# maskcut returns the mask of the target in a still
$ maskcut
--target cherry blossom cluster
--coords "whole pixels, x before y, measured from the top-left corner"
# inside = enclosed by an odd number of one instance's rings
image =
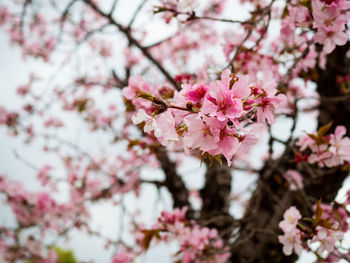
[[[139,193],[140,183],[138,165],[143,166],[146,157],[149,164],[155,166],[159,165],[147,155],[141,155],[130,148],[130,154],[127,156],[118,156],[109,163],[108,160],[96,160],[94,163],[88,162],[82,158],[75,159],[71,157],[64,158],[68,176],[67,180],[69,185],[70,199],[67,203],[60,203],[55,200],[52,195],[47,192],[30,192],[19,182],[9,180],[4,176],[0,176],[0,197],[5,197],[4,200],[11,208],[19,225],[14,228],[0,228],[0,259],[4,259],[7,262],[12,262],[19,259],[30,259],[36,262],[47,263],[57,263],[57,256],[54,250],[46,249],[42,239],[47,232],[60,234],[65,233],[66,229],[73,227],[91,234],[87,224],[89,219],[89,214],[85,205],[88,200],[94,202],[103,199],[107,199],[116,194],[122,194],[133,190],[137,196]],[[53,175],[54,170],[53,166],[45,165],[38,172],[37,177],[43,186],[49,186],[53,193],[58,193],[56,188],[57,184]],[[35,236],[31,236],[19,244],[17,241],[19,233],[16,228],[23,230],[24,237],[27,229],[31,229],[34,227],[39,227],[41,235],[40,240]],[[94,178],[93,173],[105,169],[105,173],[112,172]],[[118,256],[113,262],[122,262]],[[107,244],[111,241],[107,239]],[[114,204],[118,204],[117,200]]]
[[[312,21],[309,12],[308,8],[302,5],[288,5],[287,8],[288,12],[287,14],[282,21],[281,29],[280,32],[282,37],[283,35],[284,39],[284,43],[289,47],[303,42],[308,39],[304,36],[299,35],[295,33],[296,28],[308,26]]]
[[[317,163],[321,167],[333,167],[349,163],[350,159],[350,138],[346,136],[346,128],[343,126],[336,126],[334,134],[327,135],[325,136],[324,134],[329,127],[325,127],[320,129],[317,133],[310,134],[300,137],[296,144],[301,149],[299,150],[307,152],[303,156],[304,160],[312,164]]]
[[[46,231],[50,231],[59,234],[67,227],[73,223],[75,227],[79,227],[80,223],[89,216],[83,206],[79,205],[75,202],[71,202],[66,204],[59,204],[49,193],[45,192],[33,193],[26,190],[21,182],[9,181],[5,176],[0,176],[0,191],[1,195],[10,206],[15,217],[17,226],[8,228],[0,226],[0,254],[5,262],[13,262],[20,259],[27,260],[28,259],[43,263],[58,263],[58,258],[56,252],[51,249],[47,249],[41,240],[46,236]],[[31,229],[33,227],[39,227],[41,233],[40,238],[34,235],[29,235],[25,234],[27,229]],[[71,220],[79,215],[79,219]]]
[[[314,36],[314,41],[323,45],[324,52],[327,54],[332,52],[336,45],[343,46],[349,39],[349,33],[347,28],[346,30],[346,26],[350,18],[350,5],[349,1],[344,0],[330,1],[312,0],[312,5],[313,27],[318,30]]]
[[[59,263],[59,258],[55,250],[49,248],[46,252],[42,242],[42,240],[31,235],[28,236],[23,242],[19,250],[17,246],[18,238],[15,231],[0,226],[0,260],[3,260],[5,262],[15,262],[19,260],[29,260],[42,263]]]
[[[118,252],[114,255],[112,262],[113,263],[132,263],[135,258],[137,257],[135,253],[130,249],[129,249],[125,246],[122,244],[120,244],[118,248]]]
[[[56,38],[52,34],[49,27],[50,23],[43,14],[34,12],[27,26],[27,21],[23,21],[21,17],[15,13],[10,12],[10,9],[6,6],[0,6],[0,26],[4,26],[8,32],[10,36],[12,42],[23,47],[23,56],[29,56],[40,57],[44,59],[44,61],[49,61],[52,52],[56,46]],[[29,31],[25,33],[25,29]]]
[[[164,145],[174,142],[186,150],[196,150],[215,156],[223,154],[230,166],[233,155],[240,151],[246,153],[250,146],[256,143],[257,138],[243,126],[254,121],[254,117],[258,123],[265,123],[272,124],[274,120],[274,112],[285,99],[284,94],[279,94],[276,88],[276,83],[269,74],[265,73],[265,79],[250,86],[249,76],[237,76],[226,70],[221,75],[221,79],[208,83],[183,84],[180,92],[175,92],[171,98],[172,92],[168,89],[158,89],[145,82],[139,77],[129,79],[129,86],[122,91],[125,98],[132,101],[136,108],[141,108],[132,119],[134,124],[144,123],[144,132],[149,133],[153,132],[160,142]]]
[[[185,263],[196,262],[194,263],[205,262],[227,262],[228,258],[230,257],[229,248],[225,246],[216,229],[211,229],[197,225],[194,221],[187,220],[185,215],[187,210],[185,207],[181,209],[176,209],[171,213],[163,211],[158,219],[158,222],[149,230],[141,230],[142,235],[139,235],[139,242],[145,250],[148,248],[152,239],[156,239],[159,242],[164,242],[169,243],[175,241],[179,243],[180,250],[174,256],[179,259],[179,262]]]
[[[283,246],[283,253],[286,255],[290,255],[293,253],[300,255],[303,249],[310,250],[320,257],[326,260],[326,262],[338,262],[342,256],[338,250],[344,237],[344,234],[349,228],[348,212],[345,207],[345,204],[336,203],[329,205],[318,202],[314,209],[314,215],[311,219],[303,218],[298,209],[294,205],[284,212],[283,220],[279,224],[279,226],[285,234],[279,236],[279,241]],[[312,250],[313,243],[317,246],[316,250]]]
[[[298,255],[300,255],[303,248],[302,245],[301,237],[301,233],[300,229],[297,228],[299,218],[300,219],[301,219],[301,215],[297,208],[293,206],[286,210],[283,216],[283,221],[279,222],[279,227],[283,230],[284,234],[284,235],[278,237],[279,241],[283,246],[283,253],[286,255],[290,255],[294,252]]]
[[[281,35],[285,37],[284,41],[290,46],[297,44],[299,44],[308,39],[308,37],[304,34],[299,35],[295,34],[295,30],[297,27],[305,29],[305,28],[310,27],[314,28],[316,32],[312,39],[316,42],[323,45],[323,51],[327,54],[332,52],[337,45],[342,46],[349,40],[349,34],[346,28],[346,24],[348,23],[350,16],[349,8],[350,6],[349,2],[345,0],[333,1],[312,0],[312,8],[308,9],[306,5],[288,5],[288,14],[282,21]]]
[[[133,231],[139,248],[133,248],[120,244],[118,248],[118,252],[113,257],[113,263],[132,263],[141,255],[146,252],[152,243],[173,243],[175,240],[179,246],[179,250],[173,255],[176,262],[190,263],[195,262],[226,262],[230,256],[229,247],[225,247],[222,239],[220,238],[216,229],[211,229],[197,225],[194,221],[186,219],[187,206],[180,209],[176,208],[172,213],[163,211],[152,228],[148,229],[141,224]]]
[[[74,207],[73,203],[69,205],[57,203],[47,192],[37,193],[31,193],[26,190],[21,183],[13,181],[9,181],[6,177],[0,176],[0,192],[6,196],[6,200],[10,205],[19,223],[23,226],[41,225],[59,231],[62,223],[63,223],[80,208]],[[88,214],[81,209],[79,213],[87,215]],[[60,218],[60,220],[56,219]]]
[[[155,168],[158,167],[158,162],[146,151],[138,151],[135,149],[130,149],[127,155],[117,155],[110,158],[103,158],[91,160],[92,157],[80,158],[73,158],[69,156],[63,158],[64,164],[67,171],[67,182],[69,183],[71,198],[78,203],[88,200],[95,201],[103,199],[107,199],[118,194],[124,194],[132,191],[137,197],[139,195],[141,183],[140,174],[140,168],[145,167],[144,163],[147,162],[149,167]],[[53,179],[48,175],[52,168],[49,166],[45,166],[38,172],[38,179],[44,184],[50,184]]]
[[[17,121],[19,116],[17,112],[11,112],[5,109],[4,107],[0,106],[0,125],[5,125],[9,127],[13,127],[17,125]]]
[[[317,62],[321,68],[325,68],[326,55],[332,52],[336,46],[343,46],[349,39],[349,32],[347,28],[347,24],[350,16],[349,2],[344,0],[334,1],[312,0],[309,5],[301,1],[292,1],[287,4],[286,9],[276,12],[276,16],[282,17],[280,34],[278,38],[279,45],[272,45],[273,52],[286,55],[287,59],[294,51],[299,50],[301,60],[293,66],[292,75],[294,78],[301,72],[305,73],[314,67]],[[316,51],[315,42],[324,46],[322,51]],[[282,61],[284,60],[282,55]]]

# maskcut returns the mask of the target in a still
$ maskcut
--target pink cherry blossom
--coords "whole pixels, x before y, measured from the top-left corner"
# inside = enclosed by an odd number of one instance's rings
[[[212,130],[210,126],[209,118],[203,117],[202,118],[195,114],[191,114],[186,116],[184,120],[187,126],[187,131],[183,139],[184,146],[191,149],[195,149],[198,148],[205,152],[207,152],[216,148],[217,148],[217,142],[219,141],[218,130]]]
[[[283,246],[283,253],[288,256],[292,254],[294,249],[294,252],[298,255],[300,255],[303,249],[302,244],[300,233],[300,232],[301,231],[297,230],[293,232],[287,232],[282,236],[278,236],[279,241]]]
[[[297,190],[303,189],[303,186],[302,177],[298,171],[289,169],[283,176],[289,183],[290,187],[289,185],[290,190],[294,191]]]
[[[131,252],[130,253],[124,245],[120,245],[118,251],[114,256],[112,262],[113,263],[132,263],[134,258],[137,256]]]
[[[318,254],[322,255],[324,251],[331,252],[334,250],[335,243],[343,238],[344,234],[342,232],[330,229],[327,229],[323,227],[319,226],[316,227],[317,233],[317,235],[312,239],[312,243],[316,242],[320,242],[320,244],[317,250]]]
[[[133,116],[132,120],[135,125],[145,122],[144,128],[144,132],[149,133],[153,131],[155,136],[158,137],[162,136],[162,130],[158,128],[156,120],[152,117],[147,114],[147,113],[142,109],[138,111],[137,115]]]
[[[324,52],[327,54],[332,52],[336,46],[337,45],[341,46],[345,44],[348,40],[349,38],[348,34],[345,33],[340,31],[326,31],[322,29],[318,29],[320,30],[315,34],[314,39],[316,42],[324,45]]]
[[[292,230],[296,227],[297,224],[299,219],[301,219],[301,215],[298,209],[294,206],[293,206],[286,210],[283,216],[284,220],[279,223],[279,226],[284,232],[288,232]]]
[[[233,91],[228,89],[228,87],[219,86],[219,87],[211,89],[210,90],[203,103],[203,106],[201,110],[202,114],[207,114],[212,117],[216,116],[219,121],[224,121],[230,119],[234,119],[240,117],[243,113],[243,106],[240,100],[234,98]]]
[[[348,137],[344,137],[346,134],[346,128],[343,126],[337,126],[334,134],[335,135],[331,134],[329,151],[333,154],[331,158],[326,160],[325,162],[326,166],[331,167],[332,167],[343,164],[345,162],[349,162],[350,160],[350,138]]]
[[[175,119],[173,115],[170,111],[166,111],[166,112],[160,115],[156,122],[157,122],[157,129],[156,127],[157,132],[157,136],[160,141],[163,145],[167,145],[170,141],[179,141],[179,137],[176,130],[176,126]]]

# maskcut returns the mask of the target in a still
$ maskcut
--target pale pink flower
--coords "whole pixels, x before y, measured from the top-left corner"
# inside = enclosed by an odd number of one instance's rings
[[[139,94],[139,91],[152,93],[152,88],[150,84],[144,81],[142,77],[140,76],[133,76],[129,78],[128,82],[128,86],[123,89],[122,92],[123,96],[127,99],[129,100],[133,100],[135,97],[135,96]]]
[[[208,121],[210,121],[210,125],[212,134],[218,134],[219,136],[217,144],[217,148],[216,148],[207,152],[212,155],[217,155],[222,154],[226,158],[228,166],[231,166],[231,160],[233,156],[237,151],[239,147],[239,143],[238,138],[234,135],[238,135],[237,134],[235,130],[228,127],[226,121],[219,121],[218,119],[212,118]]]
[[[280,31],[282,36],[283,36],[283,40],[287,39],[287,43],[291,45],[294,44],[295,40],[295,33],[296,27],[305,24],[305,23],[309,17],[309,13],[307,8],[304,6],[299,5],[295,6],[288,5],[288,14],[282,21],[282,26]]]
[[[113,263],[132,263],[134,258],[136,258],[136,255],[128,251],[126,247],[124,245],[120,245],[118,251],[114,256],[112,262]]]
[[[327,54],[332,52],[337,44],[340,46],[345,44],[349,39],[348,33],[343,32],[349,17],[342,13],[342,8],[346,8],[343,4],[337,5],[326,5],[318,0],[312,0],[312,12],[314,20],[314,27],[318,30],[314,37],[315,42],[319,43],[324,45],[323,51]]]
[[[239,154],[248,154],[250,150],[250,149],[253,145],[257,144],[258,140],[258,139],[254,134],[252,131],[242,136],[241,137],[241,141],[242,139],[239,150]]]
[[[315,34],[314,38],[315,42],[319,43],[324,45],[324,52],[327,54],[331,53],[335,48],[336,44],[340,46],[345,45],[349,38],[348,34],[344,32],[340,31],[325,31],[324,29],[320,28],[318,32]]]
[[[161,114],[157,120],[157,127],[160,131],[161,136],[157,136],[160,141],[163,145],[167,145],[170,141],[178,141],[179,137],[176,130],[176,125],[174,117],[172,113],[169,110]]]
[[[46,185],[49,181],[49,173],[52,169],[52,167],[48,165],[46,165],[42,167],[38,172],[37,177],[39,181],[40,181],[42,185]]]
[[[294,249],[294,252],[298,255],[300,255],[303,249],[302,244],[300,232],[301,231],[297,230],[292,232],[287,232],[282,236],[283,235],[278,236],[279,243],[280,242],[283,246],[283,253],[288,256],[292,254]]]
[[[331,167],[338,166],[336,165],[341,165],[346,161],[350,161],[350,138],[346,137],[344,137],[346,133],[346,128],[343,126],[337,126],[334,135],[332,133],[330,137],[330,141],[331,147],[330,145],[329,150],[333,155],[333,156],[325,161],[326,166]]]
[[[221,80],[214,83],[210,88],[204,100],[202,109],[201,110],[201,114],[206,114],[213,117],[215,116],[219,121],[224,121],[229,119],[232,121],[241,116],[246,112],[243,110],[242,99],[250,94],[250,90],[248,84],[249,80],[248,76],[242,76],[242,79],[236,83],[231,88],[230,83],[232,78],[228,70],[225,70],[221,75]]]
[[[143,109],[140,109],[136,115],[132,117],[132,120],[135,125],[145,122],[144,128],[144,132],[147,133],[154,131],[154,135],[157,137],[161,137],[162,135],[162,130],[158,128],[156,120],[152,117],[147,114]]]
[[[293,191],[303,189],[303,186],[302,177],[298,171],[289,169],[283,176],[289,183],[289,189]]]
[[[344,233],[339,231],[334,230],[325,228],[321,226],[316,226],[317,234],[312,240],[312,243],[316,242],[320,242],[320,245],[317,250],[318,254],[324,254],[322,253],[326,251],[331,253],[334,249],[336,242],[342,240],[344,235]]]
[[[209,124],[209,119],[205,117],[200,117],[196,114],[191,114],[186,116],[184,120],[187,126],[187,131],[183,138],[183,142],[185,147],[193,149],[200,148],[202,151],[207,152],[216,148],[219,140],[219,135],[218,137],[217,131],[212,131]]]
[[[258,104],[257,111],[257,122],[264,123],[266,119],[269,125],[274,123],[274,112],[279,106],[281,104],[286,100],[286,96],[282,94],[277,95],[277,88],[276,90],[277,84],[273,78],[272,73],[273,72],[265,71],[263,77],[264,81],[259,81],[253,89],[253,95],[258,97],[256,100],[256,104]]]
[[[301,151],[302,151],[308,148],[313,148],[314,144],[315,146],[315,141],[309,136],[308,135],[300,137],[296,143],[297,146],[299,146]],[[315,133],[314,135],[316,135]]]
[[[64,124],[59,118],[55,117],[52,117],[44,121],[44,126],[47,127],[54,127],[58,128],[59,127],[63,127],[64,125]]]
[[[249,84],[249,76],[247,75],[232,76],[231,72],[227,69],[222,72],[221,76],[220,85],[228,89],[230,85],[232,78],[235,77],[236,79],[232,87],[233,94],[233,98],[245,99],[245,98],[249,96],[251,92]]]
[[[301,219],[301,215],[298,209],[294,206],[293,206],[288,209],[285,212],[283,216],[284,220],[279,223],[279,227],[285,232],[289,232],[296,228],[299,219]]]
[[[327,144],[323,144],[319,145],[314,144],[311,149],[313,150],[313,153],[309,156],[308,161],[308,162],[312,164],[317,162],[320,167],[323,167],[328,159],[332,157],[333,154],[332,153],[327,151],[328,147],[328,145]]]
[[[345,24],[347,21],[346,16],[341,14],[342,7],[335,6],[328,6],[323,3],[319,0],[312,0],[312,13],[314,20],[314,27],[319,28],[323,28],[327,30],[331,28],[336,29],[336,31],[342,31],[344,28]]]
[[[230,90],[226,87],[218,86],[220,87],[211,88],[208,94],[204,100],[203,105],[201,111],[202,114],[207,114],[210,116],[215,117],[220,121],[224,121],[230,119],[234,119],[240,117],[243,113],[243,108],[241,100],[233,98],[234,95],[232,90]]]

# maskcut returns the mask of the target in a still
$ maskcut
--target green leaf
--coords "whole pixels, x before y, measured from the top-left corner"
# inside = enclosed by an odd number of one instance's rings
[[[326,134],[329,130],[331,127],[333,123],[333,121],[332,121],[327,124],[323,126],[318,130],[317,134],[319,138],[324,136],[324,134]]]
[[[222,167],[222,164],[221,155],[215,155],[214,157],[218,162]]]
[[[77,263],[77,262],[73,253],[71,250],[64,250],[58,247],[54,247],[53,250],[57,253],[58,257],[59,258],[58,263]]]
[[[154,237],[158,238],[159,239],[160,237],[159,232],[160,234],[160,229],[156,229],[154,230],[144,230],[140,231],[144,234],[143,242],[142,245],[145,250],[147,250],[148,249],[153,238]]]
[[[77,263],[77,260],[76,260],[74,255],[72,251],[70,250],[65,250],[58,247],[52,247],[51,249],[55,251],[56,252],[58,257],[58,262],[56,263]],[[39,263],[32,260],[26,260],[25,263]]]
[[[151,94],[146,92],[140,91],[139,92],[135,97],[137,98],[141,98],[151,101],[152,101],[156,98]]]
[[[321,206],[321,200],[320,200],[317,202],[315,214],[316,224],[320,221],[324,211],[323,210]]]

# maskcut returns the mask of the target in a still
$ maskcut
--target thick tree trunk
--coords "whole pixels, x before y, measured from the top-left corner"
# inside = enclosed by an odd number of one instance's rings
[[[231,184],[232,178],[231,174],[232,170],[227,166],[226,162],[221,165],[215,161],[211,166],[207,164],[207,170],[205,180],[205,184],[203,188],[200,192],[201,197],[203,202],[200,218],[202,222],[206,222],[206,225],[211,228],[215,228],[221,233],[231,227],[233,222],[233,218],[229,214],[229,200],[231,189]],[[228,237],[230,233],[222,234]]]
[[[258,262],[261,263],[266,262],[286,263],[296,261],[296,255],[286,257],[282,252],[282,246],[279,244],[276,233],[281,233],[277,225],[281,221],[284,211],[292,205],[296,205],[300,210],[304,216],[311,216],[312,201],[320,199],[330,202],[334,199],[348,173],[337,169],[319,169],[316,165],[312,167],[307,167],[307,165],[297,165],[290,162],[293,158],[293,152],[291,147],[287,147],[281,158],[266,163],[260,174],[260,179],[251,199],[246,212],[242,221],[242,225],[239,236],[232,246],[232,255],[231,262],[240,263]],[[332,130],[338,125],[342,125],[346,126],[349,135],[350,125],[350,109],[348,100],[339,99],[340,95],[345,98],[337,84],[337,78],[341,76],[349,75],[350,71],[349,59],[345,54],[349,50],[350,44],[348,41],[347,46],[337,47],[335,51],[327,57],[326,71],[317,67],[318,79],[317,83],[319,93],[321,97],[321,101],[319,108],[318,127],[322,126],[333,120]],[[300,191],[292,192],[282,186],[280,178],[284,171],[291,168],[298,169],[303,176],[305,188],[305,191]],[[311,196],[312,199],[306,199],[306,196]]]
[[[177,174],[176,168],[176,164],[172,161],[170,159],[164,147],[160,146],[154,151],[158,160],[165,175],[164,183],[171,195],[173,199],[173,208],[179,208],[187,206],[192,214],[192,209],[189,200],[189,192],[185,185],[185,184],[181,176]]]

